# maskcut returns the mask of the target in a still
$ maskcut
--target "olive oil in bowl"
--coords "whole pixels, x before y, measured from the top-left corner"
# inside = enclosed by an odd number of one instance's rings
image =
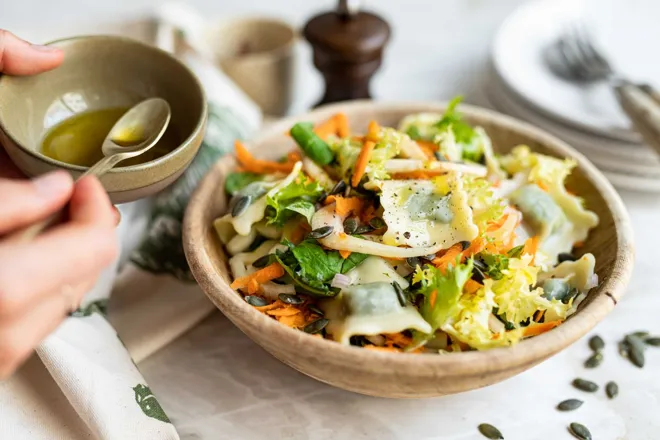
[[[76,114],[53,127],[45,135],[41,145],[41,153],[48,157],[64,163],[88,167],[93,165],[104,157],[101,149],[103,142],[117,121],[127,112],[129,108],[110,108]],[[180,145],[180,140],[175,128],[170,124],[163,136],[153,148],[139,156],[122,162],[121,166],[129,166],[145,163],[165,155]]]

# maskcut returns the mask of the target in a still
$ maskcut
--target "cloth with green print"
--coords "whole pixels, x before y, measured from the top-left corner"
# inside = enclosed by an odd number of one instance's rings
[[[189,197],[201,179],[217,159],[231,150],[235,139],[245,139],[252,135],[261,123],[261,113],[222,73],[192,57],[183,60],[196,73],[206,90],[209,103],[209,116],[207,130],[201,149],[188,169],[175,183],[151,200],[120,206],[122,221],[118,230],[124,255],[110,268],[76,311],[36,349],[40,359],[82,422],[62,420],[62,427],[51,427],[48,435],[53,435],[65,425],[86,425],[90,435],[80,438],[169,440],[179,438],[174,426],[147,383],[135,365],[192,327],[215,308],[195,283],[182,250],[181,223]],[[33,438],[56,438],[38,435]]]

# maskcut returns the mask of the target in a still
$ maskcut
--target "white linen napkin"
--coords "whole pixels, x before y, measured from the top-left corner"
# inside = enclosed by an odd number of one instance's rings
[[[233,140],[250,136],[261,124],[261,111],[225,75],[193,52],[189,50],[175,54],[195,72],[205,89],[209,105],[209,122],[202,147],[188,170],[170,187],[150,200],[119,206],[123,218],[117,232],[123,249],[122,257],[103,273],[96,286],[85,298],[81,307],[37,348],[38,360],[34,356],[12,379],[0,383],[0,438],[25,439],[53,439],[96,438],[106,440],[147,439],[162,440],[179,439],[178,434],[134,363],[143,359],[192,327],[215,308],[195,283],[184,256],[181,240],[181,222],[189,196],[210,166],[233,147]],[[158,41],[169,49],[185,47],[167,39],[173,28],[183,26],[176,21],[176,14],[160,14],[156,16],[170,26],[159,26]],[[51,377],[46,377],[41,362]]]

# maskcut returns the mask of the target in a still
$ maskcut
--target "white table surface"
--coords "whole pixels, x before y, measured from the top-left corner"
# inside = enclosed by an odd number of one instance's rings
[[[606,340],[605,363],[596,370],[583,370],[582,363],[590,353],[584,340],[524,374],[485,389],[443,398],[408,401],[390,400],[362,396],[329,387],[301,374],[280,363],[247,338],[219,313],[215,313],[193,330],[139,365],[140,369],[184,439],[462,439],[481,439],[475,427],[485,421],[500,427],[506,439],[534,440],[571,439],[565,427],[574,420],[587,425],[597,440],[650,440],[660,438],[660,349],[648,351],[646,369],[638,370],[616,353],[616,342],[627,332],[644,328],[660,335],[660,321],[656,317],[660,307],[660,273],[657,256],[660,248],[660,200],[655,196],[625,193],[621,194],[631,214],[637,240],[637,265],[627,294],[612,314],[594,330]],[[481,104],[490,44],[498,25],[522,0],[383,0],[367,2],[393,24],[393,38],[385,57],[384,66],[373,82],[373,94],[380,100],[440,100],[464,93],[469,103]],[[86,21],[114,21],[148,12],[158,0],[116,0],[109,2],[82,0],[0,0],[0,27],[16,31],[79,24]],[[244,0],[239,1],[190,0],[209,16],[226,17],[259,14],[277,15],[299,25],[315,11],[335,4],[331,1],[287,0],[274,1]],[[309,50],[301,43],[296,100],[292,113],[304,111],[321,94],[320,76],[312,69]],[[590,396],[573,389],[569,382],[578,375],[602,383],[615,379],[620,387],[620,396],[609,401],[602,391]],[[559,401],[573,396],[587,402],[578,411],[562,414],[553,408]]]

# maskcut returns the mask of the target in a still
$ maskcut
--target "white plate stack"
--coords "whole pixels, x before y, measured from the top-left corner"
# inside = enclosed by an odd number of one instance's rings
[[[660,156],[643,144],[639,135],[632,130],[630,122],[619,106],[614,94],[607,84],[601,83],[586,86],[569,82],[554,75],[546,65],[544,53],[559,36],[569,23],[581,22],[585,24],[617,70],[633,81],[644,82],[660,88],[660,59],[657,55],[657,45],[660,41],[660,27],[656,24],[660,13],[660,2],[655,0],[537,0],[526,3],[512,14],[499,29],[492,48],[492,66],[485,90],[487,98],[494,108],[543,128],[561,138],[583,153],[618,187],[637,191],[660,192]]]

